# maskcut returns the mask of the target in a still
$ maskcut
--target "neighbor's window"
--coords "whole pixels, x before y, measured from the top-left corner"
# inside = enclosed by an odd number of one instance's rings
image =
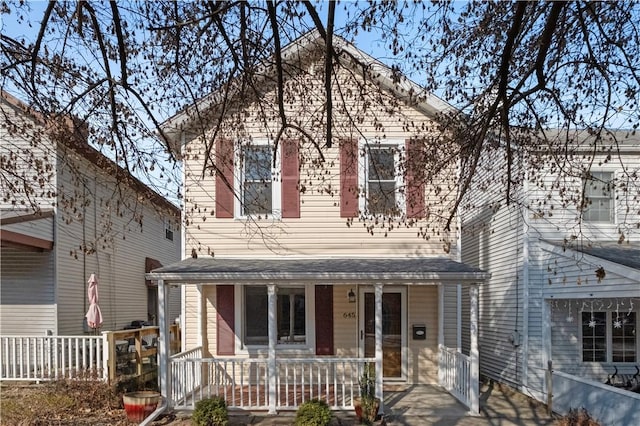
[[[377,145],[371,146],[367,149],[365,176],[366,187],[365,192],[365,211],[370,214],[377,215],[397,215],[399,211],[400,198],[398,189],[399,187],[398,179],[396,175],[398,156],[398,147],[394,145]]]
[[[166,218],[164,219],[165,237],[165,238],[171,241],[173,241],[174,238],[173,225],[170,219]]]
[[[611,329],[612,331],[612,362],[636,362],[636,350],[637,346],[636,333],[636,312],[628,312],[630,313],[618,314],[612,313]]]
[[[277,309],[276,313],[277,333],[277,343],[287,345],[301,345],[306,344],[306,310],[305,287],[283,287],[277,289]],[[245,290],[245,301],[244,305],[245,313],[244,322],[245,326],[244,345],[268,345],[268,295],[266,286],[247,286]]]
[[[266,144],[256,145],[252,144],[243,146],[241,160],[242,167],[241,198],[241,216],[265,216],[273,213],[273,192],[274,188],[272,164],[272,151],[270,146]]]
[[[635,363],[637,359],[638,342],[637,337],[637,312],[618,313],[614,312],[582,312],[582,354],[583,362],[626,362]]]
[[[591,177],[586,181],[585,190],[585,198],[586,204],[583,213],[583,219],[588,222],[595,222],[614,223],[614,205],[613,172],[591,172]]]
[[[582,312],[582,349],[584,362],[605,362],[607,357],[606,330],[606,312]]]

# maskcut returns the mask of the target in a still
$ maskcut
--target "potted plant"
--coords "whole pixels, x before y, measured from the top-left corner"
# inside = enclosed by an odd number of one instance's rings
[[[359,384],[360,396],[354,398],[354,406],[357,418],[362,423],[369,425],[373,423],[377,416],[380,405],[380,399],[375,397],[376,379],[375,365],[371,363],[365,365],[363,372],[359,379]]]

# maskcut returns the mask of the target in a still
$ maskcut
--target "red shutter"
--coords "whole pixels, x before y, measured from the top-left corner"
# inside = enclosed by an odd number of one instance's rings
[[[300,218],[300,202],[299,179],[299,171],[298,140],[283,140],[281,143],[282,154],[281,158],[282,164],[281,168],[282,172],[281,200],[282,218]]]
[[[234,163],[233,140],[229,139],[220,139],[216,141],[216,164],[217,168],[216,175],[216,192],[215,196],[216,214],[216,218],[233,218],[234,212],[234,195],[233,191]],[[228,185],[223,177],[227,179]]]
[[[408,218],[423,218],[426,216],[425,207],[425,182],[424,184],[425,166],[424,153],[422,149],[422,142],[418,140],[406,140],[406,178],[405,182],[406,188],[406,214]]]
[[[217,337],[217,355],[235,355],[235,329],[234,296],[234,285],[216,285]]]
[[[315,332],[316,336],[316,355],[334,355],[333,324],[333,286],[329,285],[315,285],[315,322],[316,328]]]
[[[356,217],[358,214],[358,152],[356,139],[340,140],[340,217]]]

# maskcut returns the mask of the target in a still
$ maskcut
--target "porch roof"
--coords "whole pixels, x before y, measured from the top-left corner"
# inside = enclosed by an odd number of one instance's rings
[[[252,259],[242,258],[189,258],[173,264],[156,269],[146,275],[147,279],[179,284],[230,281],[236,282],[312,280],[317,282],[336,283],[343,281],[352,282],[356,281],[423,284],[448,283],[479,283],[489,278],[490,274],[472,266],[446,258],[425,257],[413,258],[295,258]]]

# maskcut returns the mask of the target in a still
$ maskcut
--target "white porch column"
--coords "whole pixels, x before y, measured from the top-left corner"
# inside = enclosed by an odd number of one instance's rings
[[[267,285],[268,295],[268,337],[269,341],[268,350],[268,385],[269,391],[268,414],[276,414],[277,381],[276,360],[277,326],[276,316],[277,312],[277,287],[273,284]]]
[[[158,282],[158,302],[159,306],[158,313],[159,339],[158,351],[159,373],[161,395],[165,398],[169,405],[172,406],[173,402],[170,397],[171,391],[171,385],[169,367],[169,353],[170,339],[168,311],[168,286],[166,286],[162,278]]]
[[[472,414],[477,415],[479,414],[479,363],[478,340],[478,284],[472,284],[469,291],[470,299],[470,383],[470,392],[469,396],[470,402],[470,410]]]
[[[383,350],[382,346],[383,332],[382,326],[383,316],[382,304],[383,294],[383,284],[375,284],[375,359],[376,381],[375,391],[376,397],[380,399],[380,406],[379,413],[384,413],[383,396]]]
[[[439,284],[438,287],[438,383],[442,386],[444,382],[444,371],[443,367],[444,361],[442,355],[442,348],[444,345],[444,305],[445,307],[444,298],[444,288],[443,284]]]

